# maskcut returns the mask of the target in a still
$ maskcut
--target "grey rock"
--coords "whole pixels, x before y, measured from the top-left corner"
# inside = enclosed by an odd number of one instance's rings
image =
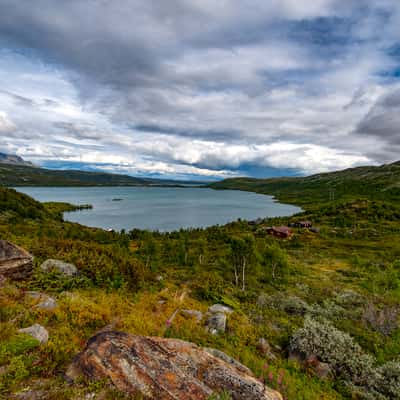
[[[242,372],[250,375],[253,373],[248,368],[233,358],[229,356],[225,353],[219,350],[212,348],[203,348],[206,352],[226,362],[227,363],[232,365]]]
[[[224,305],[219,304],[215,304],[210,307],[209,306],[208,312],[213,313],[219,313],[230,314],[234,311],[231,308]]]
[[[44,310],[54,310],[58,305],[55,299],[49,296],[45,299],[45,300],[36,305],[36,308]]]
[[[34,300],[36,300],[39,302],[35,307],[39,309],[48,310],[52,310],[56,308],[58,306],[56,300],[52,297],[48,296],[47,294],[35,291],[29,291],[25,294]]]
[[[50,259],[49,259],[42,263],[40,267],[42,271],[46,272],[50,272],[51,270],[55,270],[67,276],[73,276],[75,275],[79,272],[74,264],[64,262],[60,260]]]
[[[40,292],[36,291],[27,291],[26,294],[26,296],[30,297],[31,299],[38,300],[43,299],[46,295]]]
[[[24,390],[13,395],[12,399],[19,400],[45,400],[49,399],[49,394],[47,391],[41,390]]]
[[[222,313],[213,313],[208,316],[206,323],[206,330],[212,334],[222,333],[226,331],[227,318],[226,314]]]
[[[42,326],[38,324],[37,324],[32,325],[32,326],[18,330],[19,333],[24,333],[29,335],[36,339],[42,344],[46,343],[48,341],[49,337],[48,331]]]
[[[184,309],[180,311],[184,316],[193,317],[199,322],[203,319],[203,314],[201,311],[195,310]]]
[[[33,267],[33,256],[25,250],[14,244],[4,240],[0,240],[0,274],[6,278],[14,279],[17,280],[21,279],[25,279],[31,275]]]
[[[332,377],[333,377],[333,372],[331,366],[327,363],[321,362],[319,362],[314,366],[313,371],[317,377],[318,376],[321,379],[328,379]]]
[[[268,342],[265,338],[260,338],[257,343],[257,349],[261,355],[266,355],[271,352],[271,348]]]

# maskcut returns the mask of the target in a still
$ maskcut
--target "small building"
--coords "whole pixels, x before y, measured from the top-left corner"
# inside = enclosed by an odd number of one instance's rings
[[[269,227],[265,228],[265,230],[268,234],[279,238],[286,239],[291,237],[293,233],[291,229],[290,228],[286,226],[282,226],[276,227],[272,226],[274,227]]]

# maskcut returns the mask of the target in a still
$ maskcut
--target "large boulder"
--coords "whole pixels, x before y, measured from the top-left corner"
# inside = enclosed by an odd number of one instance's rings
[[[136,336],[116,331],[98,333],[88,341],[86,347],[73,361],[66,374],[69,379],[74,380],[82,375],[88,378],[97,380],[108,379],[120,390],[130,395],[139,394],[147,399],[168,400],[207,400],[213,393],[225,390],[231,394],[233,400],[282,400],[281,394],[265,386],[254,377],[243,365],[240,369],[236,363],[228,362],[193,344],[182,340],[151,337]]]
[[[0,240],[0,274],[7,278],[14,279],[23,279],[27,278],[31,274],[33,266],[33,256],[25,250],[18,246],[5,240]]]
[[[67,263],[63,261],[54,259],[49,259],[42,263],[40,267],[42,271],[47,272],[51,272],[49,271],[55,270],[58,272],[67,276],[72,276],[77,275],[78,271],[75,265],[70,263]]]

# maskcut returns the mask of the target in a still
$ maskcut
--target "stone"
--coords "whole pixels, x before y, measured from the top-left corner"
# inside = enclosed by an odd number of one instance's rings
[[[315,375],[321,379],[331,379],[334,375],[333,371],[330,365],[327,363],[320,361],[317,356],[313,355],[305,356],[296,351],[289,351],[289,360],[296,362],[304,368],[308,369]]]
[[[208,310],[208,317],[205,324],[207,331],[213,334],[221,333],[225,332],[226,328],[227,320],[227,314],[231,314],[233,311],[231,308],[221,304],[215,304],[210,306]]]
[[[36,305],[36,308],[43,310],[47,310],[50,311],[55,309],[58,305],[55,299],[49,296],[41,302]]]
[[[200,323],[203,318],[203,314],[202,312],[197,310],[193,310],[183,309],[182,311],[181,309],[181,314],[185,315],[184,316],[196,318],[196,319]]]
[[[12,399],[19,400],[48,400],[49,398],[49,394],[47,391],[41,390],[35,390],[27,389],[29,390],[22,391],[17,393],[12,396]]]
[[[46,343],[48,341],[49,337],[48,331],[42,326],[36,323],[35,324],[29,327],[21,329],[18,330],[19,333],[24,333],[29,335],[36,339],[42,344]]]
[[[26,295],[35,300],[38,302],[35,306],[36,308],[44,310],[51,310],[55,309],[58,305],[56,301],[53,297],[48,296],[47,294],[35,291],[28,291],[27,290]]]
[[[228,392],[234,400],[282,400],[282,396],[278,392],[267,387],[259,381],[244,367],[239,368],[236,364],[231,363],[213,355],[194,344],[180,340],[155,337],[147,337],[131,335],[123,332],[114,331],[100,333],[89,339],[83,351],[76,356],[66,373],[66,377],[72,381],[81,376],[95,380],[110,380],[117,389],[131,396],[140,395],[146,399],[169,400],[206,400],[214,393],[224,391]]]
[[[265,338],[260,338],[257,343],[256,347],[259,353],[264,356],[270,353],[271,349],[271,348],[268,342]]]
[[[206,321],[206,330],[212,334],[223,333],[226,331],[227,320],[227,318],[226,314],[222,313],[215,313],[209,315]]]
[[[322,362],[314,355],[310,355],[304,362],[303,360],[303,365],[307,368],[311,369],[314,374],[315,375],[321,379],[328,379],[332,377],[333,376],[333,372],[329,364],[327,363]]]
[[[229,356],[225,353],[219,350],[212,348],[204,348],[205,351],[210,354],[224,361],[225,362],[234,366],[239,370],[247,374],[251,375],[253,373],[248,368],[243,365],[233,358]]]
[[[18,246],[12,243],[5,240],[0,240],[0,274],[6,278],[18,280],[25,279],[31,275],[33,267],[33,256],[25,250]]]
[[[231,308],[224,305],[219,304],[215,304],[211,306],[210,306],[208,310],[209,313],[219,313],[230,314],[234,311]]]
[[[315,367],[313,370],[316,375],[317,376],[321,379],[328,379],[332,377],[333,376],[333,372],[332,369],[328,363],[320,362],[315,366]]]
[[[50,259],[49,259],[42,263],[40,267],[42,271],[47,272],[54,270],[58,271],[58,272],[67,276],[73,276],[75,275],[79,272],[74,264],[64,262],[60,260]]]

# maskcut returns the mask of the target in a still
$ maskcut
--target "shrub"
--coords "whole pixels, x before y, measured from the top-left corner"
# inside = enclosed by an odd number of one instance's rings
[[[360,385],[364,385],[374,376],[375,372],[373,368],[374,360],[372,356],[365,354],[360,346],[347,334],[337,329],[326,320],[318,321],[306,316],[303,328],[299,329],[294,335],[290,344],[290,351],[294,353],[299,353],[306,358],[312,355],[316,356],[320,360],[329,364],[332,368],[336,375],[346,380]]]
[[[285,294],[279,294],[272,296],[268,297],[263,294],[259,296],[257,302],[258,306],[263,307],[271,307],[280,310],[282,310],[289,314],[294,315],[304,315],[310,310],[310,306],[305,301],[298,297]]]
[[[8,360],[14,356],[25,354],[31,350],[39,346],[39,341],[35,339],[30,336],[23,334],[19,334],[11,338],[7,341],[0,342],[0,365],[4,363]]]
[[[377,369],[378,377],[374,385],[376,390],[391,399],[396,400],[400,399],[400,360],[388,362],[383,365]]]
[[[309,307],[308,312],[311,316],[316,317],[323,317],[329,319],[337,319],[342,317],[347,314],[347,311],[342,307],[330,300],[324,300],[322,305],[318,304],[314,304]]]

